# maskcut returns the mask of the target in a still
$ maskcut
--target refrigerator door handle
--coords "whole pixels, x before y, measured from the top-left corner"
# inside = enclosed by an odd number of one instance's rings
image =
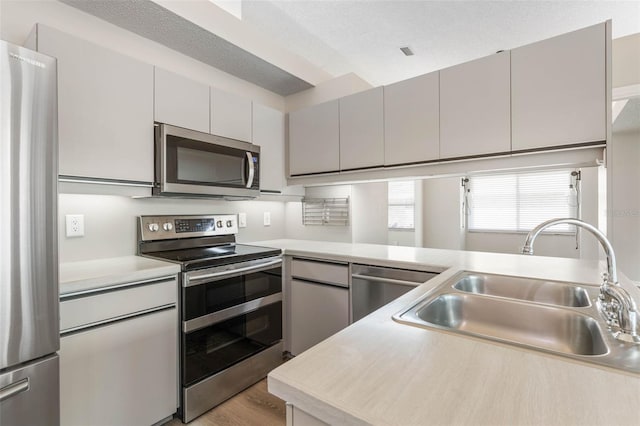
[[[29,382],[29,378],[25,378],[17,382],[10,384],[7,386],[0,389],[0,402],[1,402],[17,395],[23,392],[28,391],[30,387]]]

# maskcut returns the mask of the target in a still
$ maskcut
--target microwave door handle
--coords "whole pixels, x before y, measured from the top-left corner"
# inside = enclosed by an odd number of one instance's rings
[[[246,154],[248,165],[248,176],[246,182],[246,188],[251,188],[253,184],[255,171],[255,167],[253,161],[253,157],[251,152],[246,152]]]

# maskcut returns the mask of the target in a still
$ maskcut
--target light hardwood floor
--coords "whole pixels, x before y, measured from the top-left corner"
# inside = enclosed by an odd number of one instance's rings
[[[286,424],[285,402],[268,392],[266,378],[204,414],[188,424],[192,426],[282,426]],[[182,422],[177,418],[165,424],[169,426],[181,426]]]

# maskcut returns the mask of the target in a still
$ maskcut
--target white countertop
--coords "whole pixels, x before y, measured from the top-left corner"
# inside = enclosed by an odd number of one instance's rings
[[[132,282],[144,281],[174,275],[180,272],[180,265],[138,256],[121,257],[62,263],[59,266],[59,293],[62,295]]]
[[[564,358],[473,338],[399,324],[390,317],[405,308],[430,289],[462,270],[524,276],[598,285],[604,263],[536,256],[510,255],[417,248],[291,240],[272,240],[259,243],[284,249],[285,254],[422,269],[440,268],[444,273],[289,361],[269,374],[269,391],[312,415],[332,424],[433,425],[638,425],[640,421],[640,377],[582,363]]]

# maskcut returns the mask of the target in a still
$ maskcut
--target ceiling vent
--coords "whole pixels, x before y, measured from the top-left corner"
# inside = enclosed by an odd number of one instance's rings
[[[400,49],[405,56],[413,56],[414,54],[414,53],[411,49],[411,48],[407,46],[408,47],[401,47]]]

